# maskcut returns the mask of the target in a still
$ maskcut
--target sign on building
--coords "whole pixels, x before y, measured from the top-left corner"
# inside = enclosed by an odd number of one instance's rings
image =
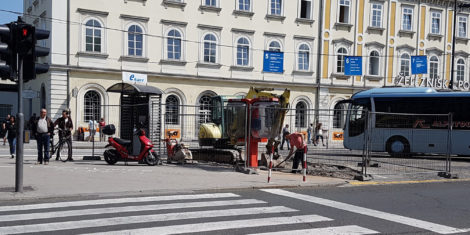
[[[345,65],[344,71],[345,75],[350,76],[361,76],[362,74],[362,57],[360,56],[345,56],[345,61],[344,65]]]
[[[122,72],[122,81],[125,83],[129,83],[142,85],[146,85],[147,83],[147,75],[145,74],[134,73],[128,72]]]
[[[283,68],[284,54],[283,52],[265,51],[264,52],[263,71],[265,72],[280,73],[284,73]]]
[[[427,74],[427,57],[425,56],[411,56],[411,74]]]

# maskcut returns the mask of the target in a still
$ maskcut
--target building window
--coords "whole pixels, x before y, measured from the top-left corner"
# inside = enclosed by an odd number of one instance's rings
[[[466,38],[467,36],[467,17],[465,16],[459,16],[458,19],[458,37],[462,38]]]
[[[140,27],[136,25],[133,25],[129,27],[128,32],[128,55],[131,56],[142,56],[143,46],[143,35],[141,27]]]
[[[92,90],[87,92],[86,92],[84,96],[84,121],[86,122],[90,120],[92,120],[96,121],[100,120],[101,114],[101,98],[98,92]]]
[[[432,56],[430,59],[430,78],[433,79],[437,79],[438,77],[439,72],[438,66],[439,68],[439,61],[437,57],[438,56]]]
[[[268,49],[270,51],[277,52],[281,52],[281,46],[279,42],[277,41],[273,41],[271,42],[270,43]]]
[[[273,15],[281,15],[282,11],[282,0],[270,0],[270,14]]]
[[[370,53],[369,62],[369,75],[375,75],[375,76],[379,75],[379,64],[380,66],[379,60],[380,62],[379,54],[377,51],[373,51]]]
[[[309,46],[307,44],[302,44],[299,46],[298,59],[298,70],[303,71],[310,71],[309,64],[310,49]]]
[[[349,24],[350,22],[349,16],[350,14],[350,0],[339,0],[339,17],[338,22],[343,23]]]
[[[204,5],[207,6],[211,6],[216,7],[217,5],[217,0],[204,0]]]
[[[43,109],[41,108],[46,108],[46,92],[44,84],[41,86],[40,99],[40,108]]]
[[[345,126],[347,110],[346,111],[347,107],[345,103],[338,103],[334,106],[333,121],[333,128],[342,128]]]
[[[295,113],[295,127],[297,127],[302,128],[307,126],[306,117],[306,106],[305,102],[298,102],[296,106]]]
[[[238,39],[237,44],[237,65],[242,66],[248,66],[249,64],[249,54],[250,44],[247,38],[241,37],[243,38]]]
[[[179,124],[179,100],[175,95],[171,95],[166,98],[165,105],[166,112],[165,116],[165,120],[166,124],[177,125]]]
[[[408,31],[412,31],[412,26],[413,12],[413,8],[411,8],[405,7],[404,9],[403,7],[402,25],[402,30]]]
[[[337,65],[336,72],[339,73],[344,73],[344,61],[345,57],[347,54],[347,50],[344,48],[339,48],[337,51]]]
[[[90,19],[92,20],[87,21],[85,25],[85,51],[90,52],[94,52],[101,53],[102,43],[102,27],[100,23],[96,20],[94,19]]]
[[[439,12],[431,12],[431,33],[434,34],[440,34],[441,13]]]
[[[458,59],[457,64],[457,69],[456,67],[457,72],[456,76],[457,82],[462,81],[463,83],[465,76],[465,63],[463,59]]]
[[[300,12],[299,10],[300,15],[299,18],[306,19],[312,19],[312,9],[313,3],[312,5],[312,0],[300,0]]]
[[[372,10],[371,17],[371,26],[374,27],[382,27],[382,12],[383,6],[382,4],[374,3],[373,3],[371,7],[371,12]]]
[[[181,34],[180,32],[174,29],[172,30],[170,30],[167,36],[167,53],[168,59],[175,60],[181,60]]]
[[[251,11],[251,5],[250,0],[238,0],[238,10],[243,11]]]
[[[410,74],[410,55],[406,53],[402,55],[401,54],[400,61],[400,74],[404,76],[409,76]]]
[[[211,96],[207,95],[204,95],[200,97],[199,102],[199,124],[211,122],[211,116],[212,100]]]
[[[203,45],[204,43],[204,47],[203,51],[204,55],[203,61],[209,63],[216,63],[217,45],[217,40],[214,34],[207,34],[206,36],[205,34]]]

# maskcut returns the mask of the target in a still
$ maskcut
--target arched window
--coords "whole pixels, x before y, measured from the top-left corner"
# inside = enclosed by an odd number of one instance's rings
[[[279,42],[277,41],[273,41],[271,42],[270,43],[268,49],[270,51],[277,52],[281,52],[281,46]]]
[[[457,72],[456,76],[457,82],[460,81],[464,81],[465,79],[465,63],[463,59],[458,59],[457,64]]]
[[[308,45],[306,44],[302,44],[299,46],[298,59],[298,70],[304,71],[308,71],[310,70],[309,65],[309,61],[310,49]]]
[[[333,128],[343,128],[345,124],[346,118],[346,114],[347,112],[346,107],[347,109],[346,104],[342,103],[338,103],[334,106],[333,121]]]
[[[98,92],[91,90],[87,92],[86,92],[84,96],[84,121],[87,121],[92,120],[99,121],[101,116],[101,97]]]
[[[243,37],[237,40],[237,65],[242,66],[248,66],[250,61],[249,60],[249,56],[250,44],[247,38]]]
[[[344,48],[339,48],[337,51],[337,65],[336,72],[339,73],[344,73],[344,59],[347,54],[347,50]]]
[[[141,27],[140,27],[136,25],[133,25],[129,27],[128,32],[128,55],[131,56],[142,56],[143,46],[143,36]]]
[[[204,38],[204,51],[203,49],[204,55],[204,62],[211,63],[216,63],[217,51],[217,40],[215,35],[211,34],[207,34]]]
[[[172,29],[174,30],[170,30],[167,36],[167,53],[168,59],[177,60],[181,60],[181,43],[182,41],[181,34],[179,31]]]
[[[379,53],[377,51],[373,51],[370,53],[369,62],[369,75],[379,75]]]
[[[307,122],[307,118],[306,106],[305,102],[301,102],[303,101],[297,103],[295,111],[295,127],[300,127],[298,128],[306,127]]]
[[[40,106],[41,110],[42,108],[46,108],[46,91],[44,85],[42,85],[40,95]]]
[[[430,59],[430,77],[431,79],[436,78],[438,78],[439,70],[439,61],[437,57],[438,56],[432,56]]]
[[[410,55],[406,53],[405,53],[401,55],[400,60],[400,74],[404,76],[409,76],[410,74]]]
[[[166,124],[178,125],[179,123],[179,100],[177,96],[173,95],[169,95],[166,99],[165,104],[165,120]]]
[[[202,95],[204,96],[201,96],[198,102],[199,102],[199,123],[206,123],[211,122],[211,114],[212,104],[212,100],[211,96],[207,95]]]
[[[101,53],[102,45],[102,27],[100,23],[96,20],[95,19],[91,19],[86,22],[85,27],[85,51],[90,52],[94,52]]]

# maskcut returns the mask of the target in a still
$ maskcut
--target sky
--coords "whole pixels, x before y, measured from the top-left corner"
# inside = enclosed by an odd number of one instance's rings
[[[0,0],[0,10],[6,10],[18,12],[23,12],[23,0]],[[0,11],[0,24],[4,24],[17,20],[18,15],[6,12]]]

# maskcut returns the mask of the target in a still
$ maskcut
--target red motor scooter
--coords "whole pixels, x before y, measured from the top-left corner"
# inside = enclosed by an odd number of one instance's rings
[[[157,164],[162,164],[160,158],[157,154],[153,149],[153,145],[150,139],[147,138],[143,129],[139,129],[134,135],[139,135],[139,139],[141,143],[141,150],[139,156],[134,156],[129,153],[130,152],[132,141],[113,137],[108,137],[108,142],[109,144],[105,146],[114,148],[108,149],[104,152],[104,159],[108,164],[113,165],[119,161],[137,161],[141,163],[144,162],[149,165],[153,166]],[[102,129],[106,130],[106,127]]]

